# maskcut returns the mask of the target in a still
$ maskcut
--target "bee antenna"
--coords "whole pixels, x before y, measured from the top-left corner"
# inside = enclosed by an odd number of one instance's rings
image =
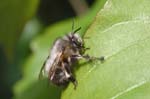
[[[73,34],[74,26],[74,17],[72,20],[72,32]]]
[[[72,32],[70,33],[74,34],[82,28],[80,27],[75,30],[74,29],[74,21],[75,19],[73,17],[72,22]]]
[[[81,27],[77,28],[77,29],[72,32],[75,33],[81,29]]]

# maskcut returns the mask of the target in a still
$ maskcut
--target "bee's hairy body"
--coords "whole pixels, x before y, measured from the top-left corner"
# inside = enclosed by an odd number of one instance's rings
[[[79,59],[83,58],[89,60],[93,58],[88,56],[89,55],[84,55],[84,51],[85,52],[87,48],[84,47],[84,43],[81,37],[76,33],[80,28],[78,28],[78,29],[73,32],[72,32],[68,34],[63,37],[56,39],[50,52],[50,54],[47,59],[44,63],[43,67],[42,67],[40,72],[40,76],[46,74],[50,81],[54,84],[60,86],[66,85],[71,81],[74,85],[75,89],[77,85],[77,82],[75,78],[72,73],[72,68],[73,64],[79,60]],[[103,60],[103,59],[104,58],[100,59]]]
[[[44,75],[46,74],[51,82],[55,84],[56,85],[64,85],[68,84],[69,81],[73,82],[73,83],[76,88],[77,82],[72,73],[72,64],[73,64],[79,59],[74,56],[82,56],[82,54],[84,50],[84,44],[81,38],[78,34],[73,32],[74,33],[70,33],[61,38],[56,39],[56,40],[53,45],[53,47],[51,49],[50,54],[44,64],[42,68],[41,69],[40,76],[44,74]]]
[[[57,53],[58,56],[55,56],[59,58],[57,61],[55,60],[54,59],[52,63],[54,63],[55,62],[59,64],[52,64],[51,65],[50,67],[50,64],[49,65],[50,68],[51,66],[50,70],[49,68],[47,72],[49,73],[49,78],[54,84],[59,85],[66,85],[71,79],[73,83],[76,84],[76,81],[72,74],[71,65],[72,67],[73,61],[70,61],[73,59],[71,59],[73,55],[76,55],[80,53],[72,47],[69,41],[68,41],[64,39],[61,38],[57,39],[55,43],[54,44],[54,45],[57,49],[58,51],[54,53]],[[53,66],[56,69],[52,69],[52,67]],[[51,57],[53,57],[52,55]],[[57,62],[58,61],[60,62]]]

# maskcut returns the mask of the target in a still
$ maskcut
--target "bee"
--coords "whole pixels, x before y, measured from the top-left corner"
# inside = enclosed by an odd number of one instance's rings
[[[74,76],[72,72],[73,65],[79,60],[83,58],[89,61],[90,60],[95,59],[104,60],[104,58],[103,57],[99,58],[91,57],[88,55],[84,55],[85,51],[90,48],[85,48],[84,42],[80,35],[77,32],[82,28],[80,27],[70,33],[66,34],[64,37],[60,37],[56,39],[51,49],[50,54],[47,58],[42,67],[39,75],[40,79],[41,77],[42,76],[47,75],[48,79],[55,85],[60,86],[64,86],[71,82],[74,84],[74,88],[76,88],[77,84],[77,81]]]

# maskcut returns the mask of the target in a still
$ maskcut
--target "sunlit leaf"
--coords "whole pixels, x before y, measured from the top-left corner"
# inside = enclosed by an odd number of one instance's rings
[[[150,1],[148,0],[108,0],[105,5],[103,9],[98,13],[95,20],[86,33],[85,36],[90,37],[86,42],[86,46],[90,47],[90,49],[87,53],[93,56],[98,56],[96,57],[104,56],[106,60],[102,63],[97,61],[81,66],[76,71],[76,77],[78,81],[78,86],[76,90],[74,90],[72,84],[64,91],[62,95],[62,99],[120,99],[149,99],[150,95],[148,92],[150,89],[149,85],[150,75],[150,60],[149,62],[150,56],[150,17]]]

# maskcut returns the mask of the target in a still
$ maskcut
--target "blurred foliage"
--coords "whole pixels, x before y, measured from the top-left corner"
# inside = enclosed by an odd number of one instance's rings
[[[27,22],[27,21],[31,19],[35,13],[37,9],[39,0],[0,0],[0,55],[1,53],[0,60],[1,58],[0,65],[1,69],[0,74],[2,76],[0,86],[1,90],[0,94],[1,98],[6,98],[4,97],[10,98],[11,96],[11,88],[14,83],[19,76],[19,71],[17,65],[18,64],[14,64],[16,47],[19,40],[20,34],[21,34],[24,27]]]
[[[1,12],[0,19],[0,38],[1,46],[4,46],[4,49],[6,52],[7,57],[12,61],[12,58],[15,47],[15,45],[18,40],[18,38],[26,22],[34,15],[37,8],[38,0],[1,0],[0,3],[0,14]]]
[[[25,58],[29,56],[30,52],[29,45],[33,38],[37,36],[40,31],[42,31],[43,25],[40,23],[39,22],[37,19],[38,18],[33,18],[32,20],[28,21],[24,28],[24,29],[21,35],[19,41],[18,39],[19,43],[18,41],[17,46],[15,58],[16,63],[21,67],[22,66],[22,62],[23,64],[25,59],[27,59]]]

